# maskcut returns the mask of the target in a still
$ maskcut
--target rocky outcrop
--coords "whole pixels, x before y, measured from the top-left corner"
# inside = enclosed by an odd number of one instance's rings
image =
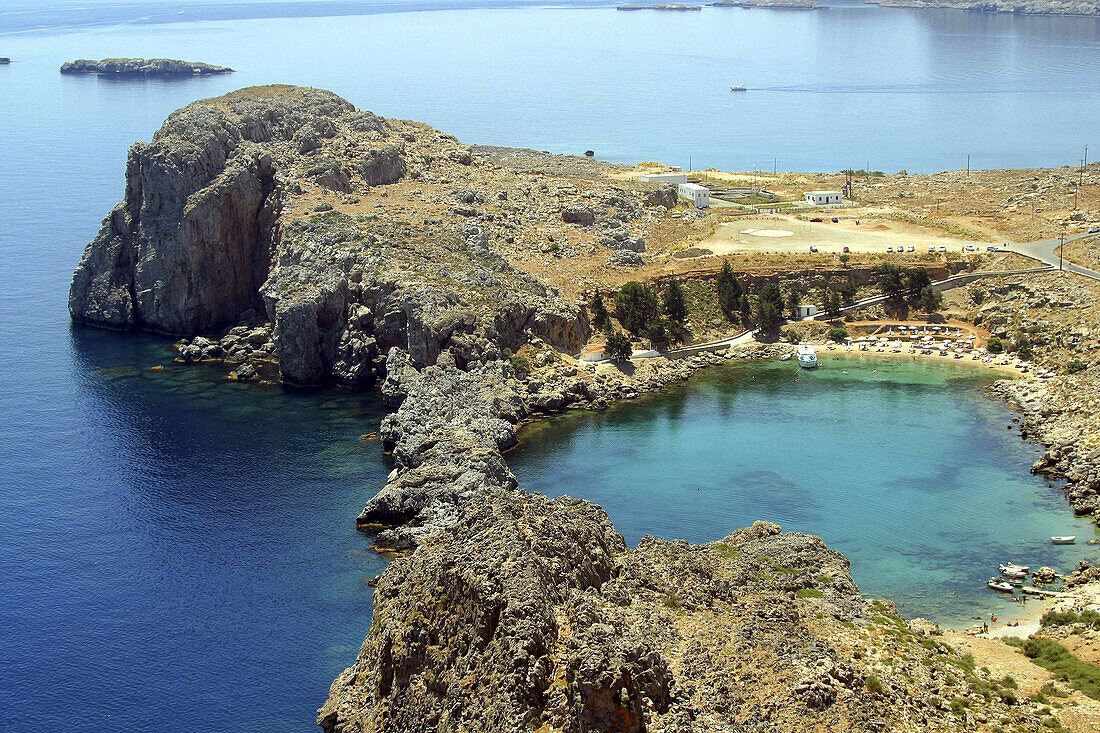
[[[630,551],[600,508],[582,500],[493,490],[479,493],[461,507],[454,522],[409,556],[396,560],[376,585],[374,622],[355,664],[337,677],[317,720],[328,733],[403,731],[574,731],[833,730],[972,730],[976,717],[1010,716],[1024,725],[1036,725],[1039,717],[1027,701],[1012,705],[977,693],[980,684],[954,650],[908,629],[888,603],[865,603],[851,579],[846,559],[812,535],[782,534],[779,526],[761,521],[707,546],[647,537]],[[967,698],[971,709],[954,715],[938,691]]]
[[[112,77],[142,77],[177,78],[225,74],[234,72],[232,68],[202,63],[160,58],[151,59],[129,58],[110,58],[101,60],[80,59],[62,64],[60,71],[63,74],[89,74]]]
[[[459,365],[495,356],[536,336],[566,350],[580,349],[590,331],[582,311],[538,280],[514,268],[492,248],[486,222],[426,217],[417,222],[362,212],[356,194],[390,186],[408,176],[426,177],[425,165],[448,171],[473,165],[463,145],[421,124],[387,120],[359,110],[328,91],[279,86],[247,89],[216,99],[197,102],[173,114],[149,143],[136,143],[128,158],[125,199],[109,215],[75,272],[68,306],[75,322],[117,329],[139,329],[187,337],[185,362],[233,354],[232,344],[194,347],[196,334],[213,343],[228,329],[264,325],[270,330],[272,347],[256,357],[276,361],[282,381],[303,386],[330,380],[352,386],[366,385],[383,375],[389,350],[400,347],[416,367],[430,365],[448,348]]]

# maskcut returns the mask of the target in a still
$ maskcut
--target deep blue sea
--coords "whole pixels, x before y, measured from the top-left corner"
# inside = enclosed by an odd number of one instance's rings
[[[149,137],[172,109],[240,86],[276,82],[324,86],[379,114],[425,120],[468,141],[576,152],[592,147],[604,158],[752,168],[833,169],[843,166],[920,170],[961,167],[969,151],[975,166],[1073,163],[1097,120],[1098,21],[844,7],[809,14],[710,9],[690,14],[618,13],[607,7],[513,7],[489,1],[426,13],[427,2],[104,2],[0,2],[0,83],[0,731],[48,726],[83,731],[307,731],[334,675],[351,662],[371,619],[370,591],[362,581],[385,567],[351,520],[390,468],[377,443],[359,440],[376,429],[382,409],[373,395],[299,394],[216,381],[217,371],[174,367],[167,341],[70,328],[65,302],[72,269],[122,189],[126,147]],[[980,391],[989,376],[956,366],[845,366],[828,362],[813,376],[779,365],[712,372],[673,394],[593,415],[569,416],[527,433],[524,447],[510,458],[527,487],[574,494],[601,502],[631,542],[647,532],[707,541],[760,517],[819,535],[849,555],[863,591],[896,599],[907,612],[961,621],[999,606],[977,583],[1006,553],[1067,568],[1091,548],[1049,548],[1042,536],[1088,531],[1069,515],[1062,497],[1025,470],[1038,453],[1005,428],[1011,414]],[[117,83],[58,75],[61,62],[78,57],[173,56],[235,66],[237,75],[203,80]],[[749,85],[749,94],[729,95],[733,83]]]

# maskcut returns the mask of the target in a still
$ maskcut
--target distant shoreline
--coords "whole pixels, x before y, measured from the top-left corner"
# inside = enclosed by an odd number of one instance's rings
[[[259,2],[224,4],[214,2],[189,5],[183,10],[173,4],[143,6],[141,14],[136,16],[132,5],[108,5],[88,7],[78,10],[57,8],[5,16],[6,31],[0,32],[0,37],[27,33],[60,32],[118,25],[163,25],[175,23],[245,20],[365,16],[381,14],[462,10],[559,9],[593,9],[612,10],[631,3],[602,0],[564,0],[552,3],[515,0],[481,0],[445,5],[433,0],[401,0],[368,6],[349,0],[323,0],[319,2],[299,1],[273,5]],[[1045,0],[1029,5],[987,7],[977,0],[868,0],[862,5],[887,8],[930,9],[949,9],[1003,15],[1027,15],[1065,17],[1100,17],[1100,1],[1087,10],[1073,6],[1070,13],[1053,9],[1061,3]],[[780,10],[816,10],[837,7],[815,0],[726,0],[724,7],[754,8]],[[721,2],[683,3],[698,7],[723,7]],[[655,7],[651,3],[637,9]]]

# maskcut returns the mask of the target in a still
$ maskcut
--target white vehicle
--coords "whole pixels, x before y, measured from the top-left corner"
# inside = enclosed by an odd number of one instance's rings
[[[892,246],[888,246],[886,251],[889,253],[893,253],[894,250]]]
[[[929,252],[933,253],[936,251],[936,247],[935,245],[931,245],[928,249]]]
[[[907,249],[908,252],[915,252],[915,246],[913,245],[909,245]]]
[[[939,248],[939,252],[943,253],[947,252],[947,247],[943,245],[942,244]]]
[[[972,244],[969,244],[965,245],[964,250],[967,251],[971,252],[976,251],[976,246]]]

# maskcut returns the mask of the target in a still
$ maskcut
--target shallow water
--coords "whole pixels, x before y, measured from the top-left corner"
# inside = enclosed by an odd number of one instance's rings
[[[1071,570],[1078,559],[1095,556],[1085,546],[1053,547],[1050,535],[1075,534],[1084,540],[1095,536],[1089,522],[1072,518],[1063,495],[1027,471],[1040,452],[1009,429],[1012,411],[983,393],[992,376],[967,365],[901,361],[834,360],[824,357],[820,369],[810,372],[788,363],[730,366],[702,373],[685,387],[599,413],[572,413],[526,430],[510,464],[524,487],[555,495],[566,493],[599,502],[631,544],[648,534],[699,542],[715,540],[759,518],[776,522],[786,530],[817,534],[850,558],[853,576],[866,595],[891,598],[907,616],[924,616],[959,627],[994,610],[1006,617],[1019,606],[985,588],[984,581],[1006,560]]]

